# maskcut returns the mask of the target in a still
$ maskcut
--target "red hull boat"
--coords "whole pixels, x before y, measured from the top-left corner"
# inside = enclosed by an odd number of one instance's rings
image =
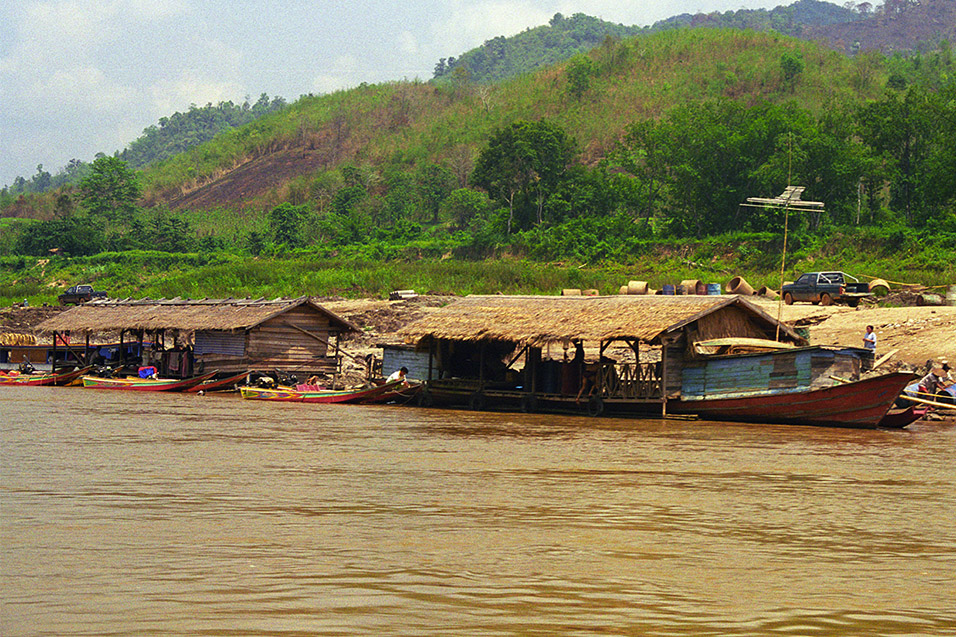
[[[695,415],[709,420],[851,427],[857,428],[904,427],[910,423],[905,418],[884,420],[894,402],[914,376],[908,373],[893,373],[818,389],[780,392],[763,391],[750,395],[722,398],[668,402],[668,412]]]
[[[212,378],[218,372],[214,371],[203,375],[185,379],[154,379],[132,378],[103,378],[92,376],[83,376],[84,388],[137,391],[183,391]]]
[[[0,374],[0,385],[34,386],[53,385],[64,386],[77,379],[84,374],[88,373],[92,367],[86,367],[67,372],[55,373],[25,374],[16,373],[12,374]]]
[[[243,372],[226,378],[216,380],[210,379],[188,388],[182,391],[194,393],[212,391],[230,387],[235,384],[245,379],[249,374],[248,370]]]

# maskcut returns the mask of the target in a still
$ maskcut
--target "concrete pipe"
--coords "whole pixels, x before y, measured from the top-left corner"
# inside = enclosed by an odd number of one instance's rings
[[[683,294],[690,295],[694,295],[698,294],[698,287],[703,283],[697,279],[689,279],[687,280],[682,280],[680,284],[683,288],[684,291]]]
[[[619,290],[619,294],[622,295],[627,295],[628,293],[628,286],[626,285],[622,285]]]
[[[581,289],[562,289],[562,296],[581,296]]]
[[[731,279],[726,288],[726,291],[731,294],[748,295],[753,295],[754,290],[741,276],[736,276]]]
[[[885,296],[890,292],[890,286],[884,279],[874,279],[868,283],[868,290],[875,295],[880,297]]]
[[[648,285],[646,281],[638,281],[629,281],[627,286],[628,288],[628,294],[637,295],[643,295],[648,293]]]
[[[762,286],[762,287],[758,289],[757,294],[759,296],[765,297],[772,300],[779,298],[779,294],[775,290],[771,289],[766,286]]]

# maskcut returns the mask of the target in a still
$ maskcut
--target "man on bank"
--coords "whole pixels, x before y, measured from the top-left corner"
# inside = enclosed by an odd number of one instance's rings
[[[867,325],[863,340],[863,347],[875,354],[877,339],[873,325]]]

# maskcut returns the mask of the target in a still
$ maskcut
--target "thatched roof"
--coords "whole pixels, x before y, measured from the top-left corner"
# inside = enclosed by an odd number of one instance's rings
[[[469,296],[403,328],[400,333],[407,341],[419,343],[432,339],[471,341],[494,340],[538,344],[568,339],[595,342],[629,338],[650,343],[706,315],[734,305],[771,330],[777,326],[778,321],[741,296],[661,296],[619,295],[594,297],[576,296]],[[802,343],[806,342],[788,326],[780,322],[781,333],[786,340]]]
[[[36,329],[41,332],[94,332],[116,330],[136,330],[151,331],[171,329],[187,331],[237,331],[249,329],[299,306],[306,306],[327,317],[333,326],[342,331],[360,331],[359,327],[331,312],[307,297],[279,298],[273,300],[257,299],[220,299],[186,300],[180,299],[98,300],[85,303],[40,323]]]

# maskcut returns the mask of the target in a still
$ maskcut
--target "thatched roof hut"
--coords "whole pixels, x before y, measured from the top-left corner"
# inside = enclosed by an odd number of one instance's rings
[[[297,298],[257,299],[211,299],[193,300],[176,298],[172,299],[112,299],[92,301],[78,306],[40,323],[36,328],[40,333],[63,332],[99,332],[120,330],[135,331],[177,330],[186,331],[235,331],[252,329],[277,316],[299,307],[307,307],[324,316],[341,332],[360,331],[358,326],[324,308],[310,298],[302,296]]]
[[[667,334],[678,331],[692,323],[702,339],[734,336],[774,338],[778,325],[782,340],[805,345],[805,340],[786,324],[781,323],[742,296],[646,296],[616,295],[599,297],[573,296],[469,296],[406,327],[400,332],[407,340],[424,346],[431,340],[464,341],[505,341],[539,346],[548,342],[571,341],[604,342],[627,338],[658,345]]]
[[[153,342],[161,360],[156,362],[164,372],[187,376],[196,368],[217,369],[223,372],[275,369],[308,373],[336,373],[340,367],[339,334],[361,330],[358,326],[326,309],[310,298],[305,296],[291,299],[182,299],[98,300],[83,304],[39,324],[37,330],[46,333],[90,334],[119,331],[121,344],[125,333],[132,333],[142,342],[144,332],[158,336]],[[166,331],[192,335],[193,346],[181,352],[179,348],[166,349]]]

